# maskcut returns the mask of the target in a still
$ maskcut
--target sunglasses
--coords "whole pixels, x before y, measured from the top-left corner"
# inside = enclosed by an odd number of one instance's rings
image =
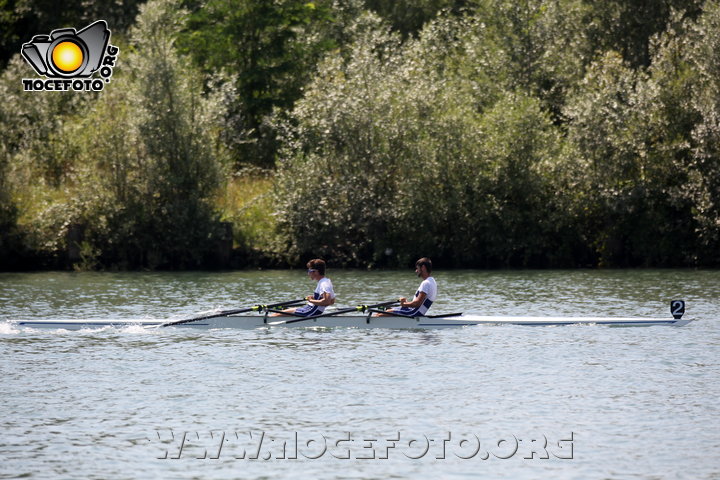
[[[308,269],[307,272],[309,274],[313,272],[317,272],[319,270],[313,269]]]

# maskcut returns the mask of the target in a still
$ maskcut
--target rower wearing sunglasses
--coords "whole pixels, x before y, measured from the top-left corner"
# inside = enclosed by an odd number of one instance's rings
[[[284,310],[287,313],[292,313],[296,316],[304,316],[309,317],[322,314],[326,307],[335,303],[335,295],[331,280],[325,276],[326,264],[324,260],[320,259],[312,259],[307,264],[307,273],[311,279],[317,282],[313,295],[305,297],[309,304],[302,307]],[[282,315],[282,313],[277,313],[272,316]]]

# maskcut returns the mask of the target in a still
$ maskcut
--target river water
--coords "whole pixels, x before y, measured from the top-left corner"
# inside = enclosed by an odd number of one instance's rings
[[[720,478],[720,410],[720,272],[685,270],[597,270],[589,271],[437,271],[439,297],[432,310],[504,315],[668,316],[670,299],[687,300],[687,316],[698,320],[684,327],[612,328],[592,325],[557,327],[487,326],[432,331],[288,328],[245,330],[142,329],[136,328],[70,331],[17,328],[11,321],[26,318],[169,319],[216,307],[230,308],[302,297],[315,287],[302,271],[267,271],[208,273],[62,273],[0,274],[0,399],[0,478],[132,479],[137,478],[296,478],[335,479],[406,478],[611,479]],[[330,271],[341,306],[378,302],[412,294],[420,281],[409,271]]]

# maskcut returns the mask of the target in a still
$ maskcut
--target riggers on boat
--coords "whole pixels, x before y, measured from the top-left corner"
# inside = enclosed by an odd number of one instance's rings
[[[240,328],[244,329],[286,327],[330,327],[417,329],[431,329],[483,325],[561,326],[566,325],[603,325],[617,327],[650,326],[660,325],[681,326],[691,323],[692,319],[683,318],[685,311],[685,301],[675,299],[671,304],[671,316],[664,318],[636,317],[573,317],[551,316],[538,317],[530,316],[487,316],[458,313],[409,317],[376,309],[394,302],[327,311],[322,315],[311,317],[299,317],[288,314],[281,316],[271,316],[272,313],[281,312],[273,307],[288,306],[299,301],[283,302],[269,306],[259,305],[243,309],[207,312],[188,319],[167,321],[151,320],[114,320],[50,319],[20,320],[12,323],[23,327],[77,330],[90,328],[139,326],[149,328],[175,327],[180,328]],[[379,312],[389,314],[389,316],[375,316]]]

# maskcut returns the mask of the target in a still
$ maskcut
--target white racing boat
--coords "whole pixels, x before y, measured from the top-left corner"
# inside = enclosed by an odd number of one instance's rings
[[[682,318],[685,310],[685,303],[680,300],[671,301],[671,316],[664,318],[632,317],[572,317],[550,316],[541,317],[523,316],[487,316],[457,313],[451,314],[410,317],[400,316],[374,316],[379,311],[363,306],[356,307],[367,314],[348,314],[356,308],[328,310],[324,315],[308,318],[285,315],[279,317],[269,316],[273,310],[261,305],[246,309],[209,313],[188,319],[171,321],[143,320],[42,319],[35,320],[20,320],[11,322],[22,327],[64,329],[73,330],[108,327],[126,327],[139,326],[149,328],[174,327],[211,329],[216,328],[235,328],[250,329],[268,327],[344,327],[367,328],[424,329],[485,325],[559,326],[568,325],[603,325],[617,327],[648,326],[662,325],[673,326],[682,326],[690,323],[692,319]],[[265,313],[243,314],[251,309]]]

